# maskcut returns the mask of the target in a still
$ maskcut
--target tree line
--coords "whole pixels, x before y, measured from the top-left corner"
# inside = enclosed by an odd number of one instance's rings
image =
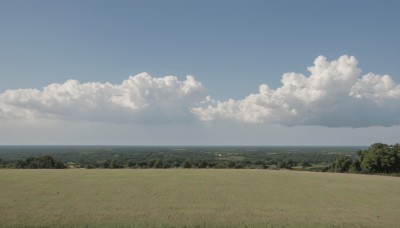
[[[338,156],[334,163],[331,166],[329,170],[334,172],[351,173],[400,173],[400,144],[389,145],[381,143],[375,143],[366,150],[359,150],[357,153],[357,158],[355,159],[344,155]]]
[[[310,147],[310,151],[302,151],[292,152],[267,149],[259,149],[255,151],[248,151],[242,148],[191,148],[185,151],[178,151],[171,149],[159,147],[155,148],[106,148],[106,150],[95,148],[93,150],[83,149],[73,152],[55,153],[51,155],[32,156],[25,159],[21,159],[8,161],[0,158],[0,168],[44,169],[45,168],[55,169],[68,168],[108,168],[112,169],[123,168],[196,168],[261,169],[290,169],[329,172],[356,173],[400,173],[400,144],[389,145],[381,143],[374,143],[366,150],[350,151],[344,150],[337,154],[338,149],[327,151],[323,150],[319,151]],[[15,151],[9,154],[15,157]]]
[[[18,160],[16,164],[15,163],[15,168],[28,169],[60,169],[67,168],[67,166],[63,163],[59,161],[56,161],[53,157],[46,155],[47,156],[37,157],[31,157],[24,160]]]

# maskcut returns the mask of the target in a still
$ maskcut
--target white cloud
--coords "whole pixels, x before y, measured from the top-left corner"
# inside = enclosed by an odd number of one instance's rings
[[[0,95],[0,119],[51,120],[71,120],[98,121],[116,123],[145,123],[180,122],[200,120],[205,122],[218,121],[233,121],[245,123],[257,123],[278,124],[287,126],[302,125],[316,125],[332,127],[350,127],[391,126],[400,124],[400,85],[395,82],[387,75],[380,76],[372,73],[362,74],[355,57],[344,55],[333,61],[328,61],[323,55],[316,58],[313,66],[308,67],[309,76],[293,72],[283,74],[281,87],[274,89],[265,84],[259,85],[259,92],[248,96],[241,100],[214,101],[207,94],[205,87],[191,76],[182,81],[173,76],[168,76],[156,78],[144,73],[132,76],[120,84],[100,83],[96,82],[82,83],[75,80],[69,80],[61,85],[57,83],[48,85],[41,90],[31,89],[8,90]]]
[[[362,76],[361,71],[357,66],[358,62],[355,57],[345,55],[333,61],[328,61],[324,56],[319,56],[314,62],[314,66],[307,67],[311,75],[307,76],[297,73],[285,73],[282,78],[282,86],[274,90],[269,88],[267,84],[260,85],[258,94],[251,94],[242,100],[214,101],[206,106],[194,108],[193,111],[201,120],[206,121],[224,120],[228,119],[240,122],[281,124],[290,126],[295,125],[318,125],[336,127],[364,127],[376,125],[388,126],[400,124],[400,85],[396,84],[388,75],[381,76],[370,73]]]
[[[75,80],[69,80],[62,84],[51,84],[43,88],[43,90],[31,89],[8,90],[0,95],[0,118],[7,119],[33,119],[44,118],[74,120],[90,120],[112,122],[165,122],[186,120],[194,117],[190,110],[191,107],[196,105],[206,99],[206,93],[205,89],[200,82],[196,81],[192,76],[187,76],[185,81],[181,81],[173,76],[167,76],[159,78],[155,78],[146,73],[142,73],[135,76],[130,77],[119,85],[113,85],[109,83],[80,83]]]

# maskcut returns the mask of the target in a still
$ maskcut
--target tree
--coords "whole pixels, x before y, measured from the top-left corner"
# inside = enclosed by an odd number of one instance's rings
[[[107,161],[106,160],[103,164],[103,168],[110,168],[110,163]]]
[[[186,160],[182,163],[182,167],[185,168],[191,168],[192,166],[191,162],[187,160]]]
[[[157,159],[154,163],[154,168],[163,168],[163,164],[161,160],[159,159]]]
[[[122,168],[119,164],[117,160],[113,159],[110,165],[110,168],[114,168],[112,169],[118,168]]]
[[[376,143],[371,145],[368,150],[360,151],[358,153],[359,158],[360,162],[360,168],[362,172],[367,173],[392,173],[400,171],[399,145],[400,144],[390,145],[380,143]]]
[[[372,153],[367,153],[369,154],[364,155],[361,164],[360,163],[361,171],[364,173],[373,173],[380,172],[379,158],[376,154]]]
[[[5,168],[7,165],[6,161],[0,158],[0,168]]]
[[[127,161],[125,164],[125,168],[131,168],[135,166],[135,163],[131,161]]]
[[[231,161],[230,160],[226,166],[228,168],[234,168],[236,164],[235,162]]]
[[[353,161],[349,168],[348,172],[353,173],[357,173],[361,171],[360,162],[359,160],[354,160],[356,161]]]
[[[340,173],[348,172],[348,171],[350,167],[353,163],[351,157],[343,155],[339,155],[336,160],[333,164],[333,168],[332,166],[334,172],[342,172]]]
[[[198,168],[206,168],[207,166],[207,162],[203,160],[198,163]]]
[[[291,161],[282,160],[282,162],[281,160],[278,164],[278,167],[281,169],[292,169],[293,162]]]

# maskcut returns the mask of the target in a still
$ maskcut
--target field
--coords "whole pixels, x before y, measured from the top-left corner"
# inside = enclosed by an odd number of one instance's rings
[[[400,223],[400,178],[396,177],[287,171],[258,170],[178,169],[159,170],[153,169],[116,169],[34,170],[24,170],[2,169],[0,173],[0,219],[2,227],[113,227],[275,227],[398,227]]]

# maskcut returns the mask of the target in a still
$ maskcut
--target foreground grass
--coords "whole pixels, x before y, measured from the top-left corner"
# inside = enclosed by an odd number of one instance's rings
[[[396,177],[281,171],[257,170],[184,170],[180,169],[158,170],[105,170],[0,170],[0,226],[9,227],[31,226],[38,227],[96,227],[101,226],[110,227],[204,227],[281,227],[318,227],[322,226],[337,227],[397,227],[400,223],[400,178]]]

